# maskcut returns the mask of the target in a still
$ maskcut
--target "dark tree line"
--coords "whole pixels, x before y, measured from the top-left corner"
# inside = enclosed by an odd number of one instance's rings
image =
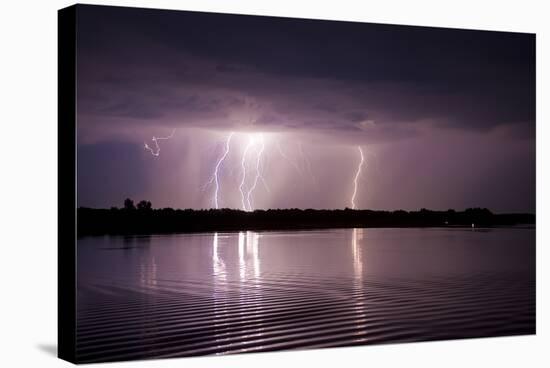
[[[217,209],[201,210],[164,208],[153,209],[150,201],[140,201],[136,206],[131,199],[125,199],[123,208],[100,209],[78,208],[77,215],[78,236],[110,234],[141,234],[183,232],[218,231],[335,228],[370,227],[435,227],[472,226],[480,227],[509,226],[535,223],[535,214],[494,214],[486,208],[470,208],[463,211],[457,211],[450,209],[446,211],[433,211],[424,208],[418,211],[384,211],[341,209],[329,210],[297,209],[273,209],[248,212],[232,209]]]
[[[124,210],[129,211],[136,210],[136,209],[140,211],[148,211],[152,210],[152,205],[150,201],[146,201],[144,200],[140,201],[137,205],[137,208],[134,204],[134,200],[127,198],[124,202]],[[112,206],[111,210],[117,210],[117,208]]]

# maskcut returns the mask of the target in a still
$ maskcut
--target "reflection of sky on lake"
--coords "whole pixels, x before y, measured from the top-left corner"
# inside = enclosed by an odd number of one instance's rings
[[[343,345],[532,333],[534,329],[534,290],[535,229],[337,229],[313,231],[226,232],[135,237],[93,237],[80,239],[78,247],[78,309],[80,352],[83,360],[181,356]]]

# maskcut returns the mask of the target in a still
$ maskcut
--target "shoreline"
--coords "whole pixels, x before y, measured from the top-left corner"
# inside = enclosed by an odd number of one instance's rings
[[[259,210],[252,212],[226,209],[214,210],[192,210],[154,209],[142,210],[78,208],[77,213],[77,237],[112,235],[130,236],[135,235],[146,235],[254,231],[300,231],[334,229],[369,228],[446,228],[467,229],[514,228],[535,228],[535,214],[494,214],[486,209],[468,209],[464,211],[432,211],[423,209],[419,211],[405,211],[341,210],[301,210],[295,209]]]
[[[500,225],[481,227],[473,227],[455,225],[451,226],[398,226],[356,227],[335,227],[299,228],[280,228],[258,229],[232,229],[210,230],[197,230],[166,232],[126,233],[83,234],[78,236],[78,239],[93,237],[102,237],[106,236],[113,237],[142,237],[159,236],[182,235],[201,235],[199,234],[210,235],[215,233],[230,234],[244,232],[270,233],[285,232],[308,232],[323,231],[340,230],[363,229],[423,229],[427,230],[432,229],[446,229],[478,231],[482,231],[504,229],[531,230],[536,230],[535,224],[519,224],[517,225]]]

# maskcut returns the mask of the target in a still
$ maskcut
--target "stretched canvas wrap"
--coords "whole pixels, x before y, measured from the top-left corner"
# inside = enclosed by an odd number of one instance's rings
[[[535,334],[535,34],[503,32],[85,5],[77,5],[59,11],[59,357],[77,363],[145,359]]]

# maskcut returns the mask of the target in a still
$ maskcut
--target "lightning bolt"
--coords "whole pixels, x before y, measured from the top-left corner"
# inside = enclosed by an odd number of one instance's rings
[[[356,209],[355,199],[356,197],[358,185],[358,180],[361,173],[362,166],[364,162],[364,158],[362,149],[359,145],[357,148],[359,151],[361,160],[358,166],[356,174],[354,178],[354,190],[351,199],[351,203],[352,209]]]
[[[259,180],[263,180],[262,181],[266,187],[267,190],[269,190],[261,173],[260,165],[263,152],[264,152],[265,146],[262,134],[259,139],[261,144],[259,150],[257,151],[256,168],[256,175],[253,184],[249,190],[247,194],[247,199],[248,207],[251,212],[252,208],[252,207],[250,198],[253,192],[256,188],[258,181]]]
[[[166,140],[170,139],[174,136],[176,129],[174,129],[170,135],[166,137],[157,137],[153,136],[151,140],[152,140],[155,145],[154,149],[149,146],[145,141],[144,144],[144,148],[149,151],[153,156],[158,157],[160,154],[160,147],[158,143],[159,140]]]
[[[247,211],[247,209],[245,201],[245,196],[243,190],[244,184],[245,186],[246,174],[246,156],[248,151],[253,144],[254,142],[252,135],[249,139],[248,143],[243,152],[242,158],[241,160],[242,174],[242,178],[241,182],[239,186],[239,190],[241,194],[242,207],[244,211]]]
[[[235,132],[231,132],[228,137],[226,141],[225,148],[225,150],[223,154],[218,161],[215,167],[214,172],[210,181],[210,184],[213,180],[215,184],[214,199],[215,208],[218,209],[219,207],[218,199],[219,187],[220,187],[218,173],[219,175],[219,170],[222,164],[226,158],[229,152],[230,144],[232,138]]]
[[[262,173],[263,169],[263,163],[265,163],[265,159],[260,161],[261,157],[261,154],[263,154],[265,147],[264,143],[263,136],[261,136],[261,142],[262,146],[260,155],[257,167],[257,172],[259,175],[260,180],[261,180],[266,192],[270,193],[270,189]]]
[[[318,190],[318,184],[316,178],[313,173],[310,160],[309,159],[305,154],[303,150],[303,147],[301,142],[299,142],[299,151],[301,155],[303,163],[305,163],[305,165],[310,176],[313,182],[317,188]]]

